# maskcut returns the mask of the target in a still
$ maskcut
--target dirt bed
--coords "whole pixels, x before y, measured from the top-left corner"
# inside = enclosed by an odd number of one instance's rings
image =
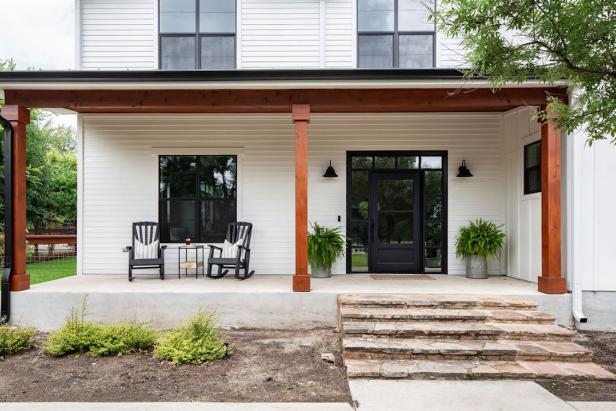
[[[0,400],[5,401],[201,401],[224,402],[349,402],[350,395],[340,353],[339,335],[330,330],[288,331],[235,330],[226,332],[227,338],[234,351],[234,355],[215,363],[197,366],[189,365],[176,366],[152,358],[151,354],[140,354],[117,357],[93,357],[86,355],[52,359],[37,349],[13,356],[0,363]],[[321,360],[321,353],[335,353],[336,359],[334,365]]]
[[[542,386],[560,398],[567,401],[616,401],[616,381],[575,381],[545,380],[539,382]],[[602,366],[611,372],[616,373],[616,333],[596,332],[581,332],[575,342],[588,348],[593,351],[593,362]]]

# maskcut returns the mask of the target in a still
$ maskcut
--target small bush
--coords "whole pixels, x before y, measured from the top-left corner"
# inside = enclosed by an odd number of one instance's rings
[[[2,325],[0,328],[0,359],[3,359],[5,355],[10,355],[31,348],[33,344],[33,339],[36,333],[35,329],[31,328],[15,327],[11,327],[7,325]]]
[[[63,356],[71,354],[89,353],[94,356],[104,356],[119,355],[148,350],[154,346],[156,339],[156,332],[149,326],[135,322],[130,322],[107,325],[98,324],[85,321],[84,316],[74,309],[60,329],[49,336],[45,349],[48,354],[54,356]]]
[[[182,327],[171,330],[161,336],[156,345],[154,352],[155,357],[173,362],[175,364],[182,364],[187,363],[196,364],[200,364],[213,361],[224,358],[227,353],[227,348],[220,330],[216,325],[214,318],[204,313],[200,313],[190,320]]]

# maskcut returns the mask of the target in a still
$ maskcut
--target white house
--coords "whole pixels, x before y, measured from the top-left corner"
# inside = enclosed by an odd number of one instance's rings
[[[458,41],[437,33],[421,0],[92,0],[76,0],[77,37],[76,72],[0,72],[0,86],[7,102],[2,114],[19,126],[24,120],[22,108],[38,107],[78,112],[78,274],[127,274],[127,255],[120,250],[131,241],[131,222],[160,221],[162,241],[168,244],[167,271],[177,270],[176,249],[187,237],[201,244],[222,243],[228,222],[245,221],[253,223],[251,268],[258,274],[294,274],[294,289],[309,291],[304,243],[308,221],[342,229],[350,239],[346,255],[333,266],[334,274],[394,272],[464,275],[466,265],[455,256],[454,244],[459,227],[481,217],[502,225],[508,237],[505,254],[489,263],[489,273],[538,283],[540,292],[572,293],[577,319],[612,315],[616,300],[616,253],[611,251],[616,219],[611,211],[616,205],[616,192],[611,187],[616,170],[616,148],[604,143],[586,147],[584,131],[568,136],[532,119],[534,108],[545,104],[546,93],[567,99],[565,83],[553,87],[533,81],[492,91],[488,80],[466,80],[457,69],[464,66],[464,52]],[[28,287],[26,271],[16,257],[14,288]],[[16,249],[26,244],[18,232],[24,222],[16,218]],[[463,160],[473,177],[457,177]],[[339,177],[322,177],[330,163]]]

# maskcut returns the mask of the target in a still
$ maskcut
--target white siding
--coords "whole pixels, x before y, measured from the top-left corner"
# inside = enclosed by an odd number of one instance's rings
[[[83,258],[83,274],[126,273],[126,256],[120,249],[130,241],[130,223],[137,220],[157,219],[157,153],[187,149],[194,153],[210,149],[235,151],[239,152],[239,218],[253,222],[255,227],[252,246],[254,269],[259,273],[292,273],[294,268],[294,130],[289,115],[82,115],[84,135],[83,148],[83,194],[80,252]],[[505,170],[503,166],[503,143],[501,135],[501,114],[324,114],[313,116],[309,132],[309,218],[322,224],[345,227],[346,185],[345,170],[346,150],[448,150],[449,204],[448,236],[450,274],[464,274],[464,264],[455,259],[454,244],[458,228],[470,219],[488,218],[499,224],[506,223]],[[468,179],[455,178],[461,159],[465,159],[476,177]],[[340,176],[336,179],[323,179],[322,175],[330,159]],[[490,273],[505,273],[497,260],[490,263]],[[174,269],[175,249],[167,252],[170,269]],[[345,273],[344,261],[340,261],[334,268],[335,273]]]
[[[241,35],[239,40],[241,44],[240,67],[245,69],[268,68],[320,68],[320,7],[319,0],[242,0],[238,2],[241,9],[240,15]]]
[[[325,68],[356,68],[356,0],[320,0],[325,2]]]
[[[80,0],[80,18],[78,48],[80,55],[78,61],[79,69],[99,69],[103,70],[126,69],[156,69],[158,65],[157,50],[158,46],[157,37],[157,0]]]
[[[540,126],[538,122],[532,119],[533,109],[527,108],[519,108],[505,113],[503,121],[503,132],[505,137],[508,197],[508,236],[507,241],[508,263],[508,275],[525,280],[536,282],[541,273],[541,192],[524,196],[523,177],[523,148],[527,144],[540,140]]]

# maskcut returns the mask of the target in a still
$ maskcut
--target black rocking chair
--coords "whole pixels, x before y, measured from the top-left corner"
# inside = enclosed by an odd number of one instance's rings
[[[210,250],[207,266],[207,276],[215,279],[224,277],[229,271],[224,268],[234,268],[236,279],[244,280],[250,278],[254,273],[254,271],[249,271],[250,253],[250,243],[252,227],[252,223],[242,222],[238,222],[228,224],[226,239],[230,244],[235,244],[241,241],[237,246],[238,248],[235,256],[228,256],[223,257],[223,248],[209,244]],[[218,266],[218,274],[212,274],[212,266]],[[244,274],[240,275],[240,269],[243,269]]]
[[[124,251],[129,252],[128,275],[129,282],[133,280],[132,269],[147,269],[158,268],[160,279],[164,280],[164,252],[167,247],[166,245],[160,245],[160,232],[158,223],[154,222],[137,222],[132,224],[132,245],[125,247]]]

